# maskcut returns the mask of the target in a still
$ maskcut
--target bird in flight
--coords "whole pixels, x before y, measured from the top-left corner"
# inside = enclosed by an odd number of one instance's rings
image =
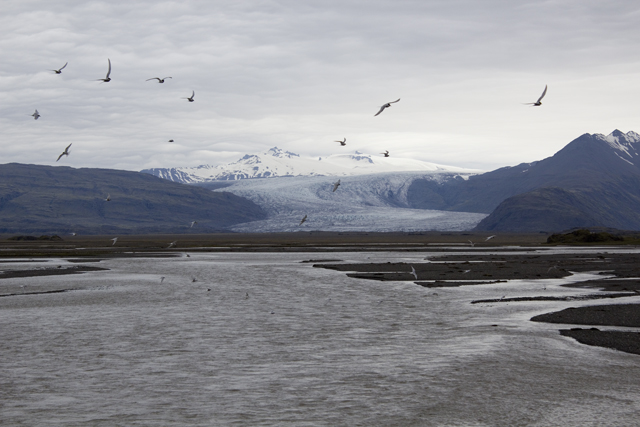
[[[535,103],[527,103],[523,105],[526,105],[539,106],[542,104],[541,101],[546,94],[547,90],[547,85],[545,85],[545,88],[542,94]]]
[[[302,225],[307,219],[307,215],[305,215],[302,219],[299,225]]]
[[[172,248],[172,247],[176,246],[177,242],[178,241],[174,241],[170,243],[168,247],[168,248]]]
[[[172,139],[171,138],[168,142],[172,143],[173,142],[175,141]]]
[[[112,246],[115,245],[116,241],[117,243],[118,237],[113,238],[111,240],[113,241]]]
[[[414,267],[412,265],[411,267],[411,273],[414,277],[417,281],[418,279],[418,277]]]
[[[110,75],[111,71],[111,65],[109,57],[108,59],[108,71],[105,78],[103,79],[97,79],[97,81],[107,82],[111,81]]]
[[[334,142],[339,142],[341,146],[346,146],[346,137],[341,141],[337,140]]]
[[[468,241],[470,245],[470,246],[474,247],[475,245],[475,243],[470,240],[468,240]]]
[[[160,283],[162,284],[165,279],[165,276],[162,276],[160,279]]]
[[[194,99],[195,93],[193,90],[192,93],[191,97],[186,98],[182,98],[182,99],[186,99],[190,102],[194,102]]]
[[[38,111],[37,108],[34,113],[30,116],[33,116],[35,120],[38,120],[39,116],[40,118],[41,116]]]
[[[198,223],[196,222],[198,221],[192,221],[190,227],[191,228]]]
[[[61,69],[53,70],[49,70],[52,71],[57,74],[61,74],[62,70],[63,69],[67,66],[68,62],[64,64],[65,65],[60,68]]]
[[[110,194],[108,194],[105,200],[105,201],[109,202],[107,201],[111,201],[111,199]]]
[[[165,79],[171,79],[172,77],[168,76],[170,77],[164,77],[162,78],[156,77],[145,80],[148,81],[156,79],[158,80],[158,83],[164,83],[165,81]]]
[[[486,241],[488,241],[497,236],[495,235],[490,235],[492,236],[488,236],[485,240]]]
[[[72,144],[69,144],[65,149],[59,156],[56,161],[57,162],[63,156],[68,156],[69,154],[69,149]]]
[[[389,102],[380,107],[380,110],[373,116],[376,116],[380,114],[385,109],[391,107],[392,102],[393,103],[396,103],[400,101],[400,97],[398,100]]]
[[[389,151],[387,150],[383,153],[379,153],[382,154],[385,156],[383,157],[389,157]]]
[[[340,178],[335,184],[334,182],[334,186],[332,192],[335,192],[340,185]]]

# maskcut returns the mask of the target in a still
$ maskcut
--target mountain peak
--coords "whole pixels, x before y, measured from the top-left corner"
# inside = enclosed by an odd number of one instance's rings
[[[270,149],[264,154],[270,155],[274,157],[281,158],[287,158],[300,157],[298,154],[287,151],[285,151],[277,147],[274,147]]]

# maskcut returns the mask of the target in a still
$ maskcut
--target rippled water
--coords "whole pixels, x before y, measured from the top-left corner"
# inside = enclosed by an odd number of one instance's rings
[[[640,408],[640,356],[584,345],[557,333],[560,326],[530,322],[531,316],[572,306],[599,304],[595,302],[529,302],[471,305],[470,300],[508,296],[583,294],[591,291],[559,288],[563,280],[525,281],[442,289],[426,289],[408,282],[380,282],[349,278],[343,273],[315,268],[302,260],[325,258],[359,261],[423,262],[424,253],[362,253],[300,254],[247,253],[199,254],[173,259],[116,259],[91,263],[111,270],[74,275],[0,280],[1,294],[24,285],[28,290],[54,286],[79,289],[63,293],[0,298],[0,418],[2,425],[127,426],[251,426],[274,425],[316,426],[429,425],[458,426],[637,425]],[[0,269],[21,269],[40,264],[0,264]],[[46,265],[64,265],[65,260],[52,260]],[[627,303],[638,299],[620,298],[616,302]]]

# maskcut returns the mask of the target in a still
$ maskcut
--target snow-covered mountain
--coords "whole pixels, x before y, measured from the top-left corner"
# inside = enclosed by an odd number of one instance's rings
[[[281,177],[266,179],[246,179],[228,182],[230,185],[214,191],[226,191],[251,200],[267,212],[268,219],[234,225],[231,229],[238,232],[342,231],[366,231],[375,232],[444,230],[459,231],[472,229],[486,214],[418,209],[410,209],[407,199],[407,190],[415,179],[426,179],[442,182],[452,180],[466,179],[468,174],[442,171],[432,172],[396,172],[336,177],[311,176]],[[340,178],[340,185],[336,191],[332,191],[335,183]],[[306,214],[308,220],[299,224]]]
[[[196,167],[183,167],[146,169],[141,171],[168,180],[184,183],[199,183],[220,180],[238,180],[250,178],[262,178],[308,176],[348,176],[405,171],[438,172],[480,173],[480,171],[442,165],[405,158],[385,157],[378,155],[364,154],[357,151],[352,154],[334,154],[329,156],[316,158],[305,157],[274,147],[265,152],[258,154],[247,154],[235,162],[229,164],[216,166],[204,165]]]

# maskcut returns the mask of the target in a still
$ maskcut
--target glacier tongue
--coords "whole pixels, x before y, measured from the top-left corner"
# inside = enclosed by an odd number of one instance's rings
[[[439,230],[460,231],[473,228],[487,214],[410,209],[407,203],[407,191],[413,180],[420,178],[439,180],[452,179],[456,177],[467,178],[469,174],[446,172],[397,172],[341,177],[341,185],[336,191],[331,192],[337,177],[286,177],[235,181],[230,186],[214,191],[226,191],[250,199],[262,207],[269,214],[266,220],[238,224],[231,229],[238,232],[341,231],[366,231],[375,232]],[[300,226],[300,221],[307,214],[308,220]]]

